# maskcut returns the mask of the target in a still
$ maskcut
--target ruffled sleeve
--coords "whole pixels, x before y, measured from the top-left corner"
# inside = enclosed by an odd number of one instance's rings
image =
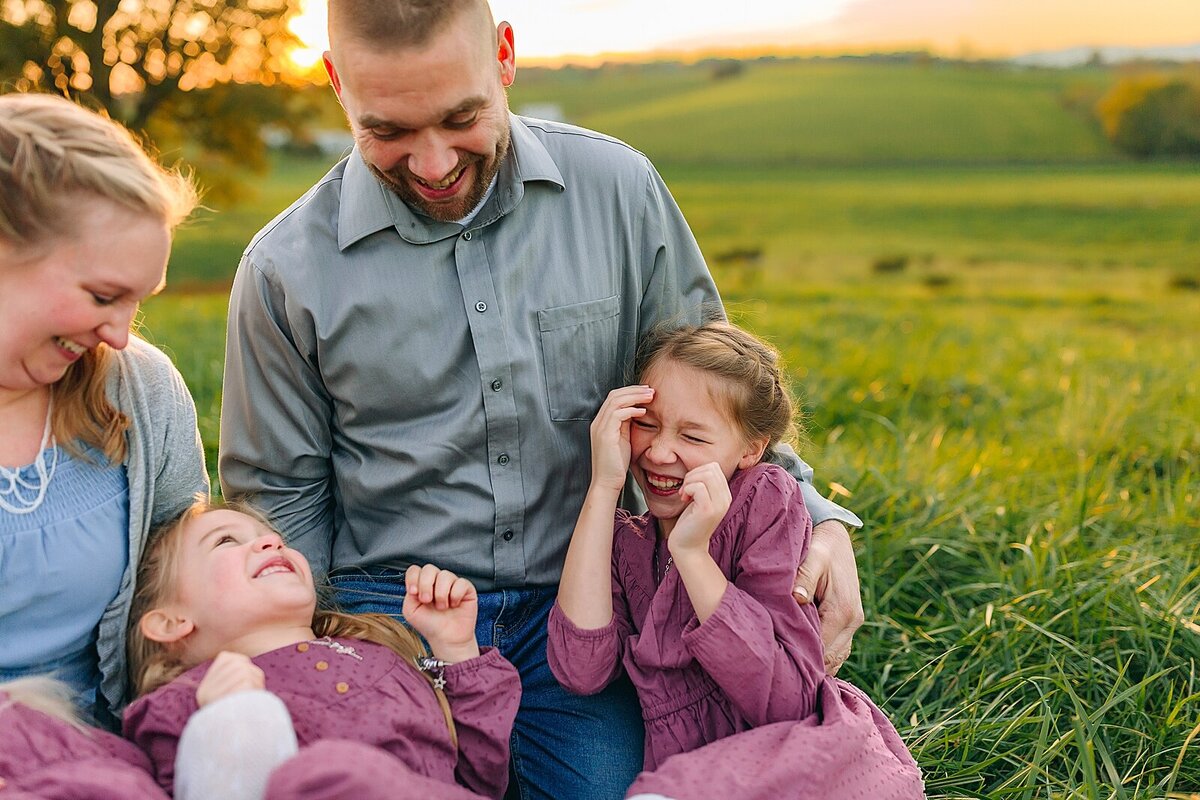
[[[196,702],[194,682],[177,679],[152,693],[139,698],[127,707],[124,713],[122,732],[126,738],[134,742],[149,756],[154,776],[159,785],[169,793],[173,792],[175,760],[179,739],[188,720],[198,709]]]
[[[458,762],[455,776],[463,786],[488,797],[501,798],[506,790],[509,776],[510,738],[521,695],[520,679],[516,669],[494,648],[484,648],[479,657],[447,666],[444,675],[446,682],[445,691],[450,704],[458,740]]]

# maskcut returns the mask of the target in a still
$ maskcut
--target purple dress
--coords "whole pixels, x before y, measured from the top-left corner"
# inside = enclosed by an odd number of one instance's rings
[[[919,770],[891,724],[860,690],[825,674],[819,620],[814,605],[798,606],[791,594],[796,567],[807,553],[812,526],[796,480],[779,467],[761,464],[736,474],[731,481],[732,504],[713,536],[708,550],[730,583],[713,616],[700,625],[678,571],[670,567],[666,542],[659,540],[655,518],[617,511],[612,562],[614,618],[606,628],[584,631],[571,623],[556,604],[549,618],[548,660],[556,677],[569,691],[585,694],[597,692],[625,670],[637,689],[646,727],[645,772],[630,791],[657,792],[677,798],[860,797],[868,790],[874,800],[923,797]]]
[[[117,736],[95,728],[82,729],[23,705],[11,703],[6,693],[0,692],[0,797],[11,800],[167,800],[167,795],[155,782],[150,772],[150,762],[138,748]]]
[[[446,796],[460,796],[451,790],[457,783],[484,797],[502,797],[508,782],[509,739],[520,698],[520,680],[514,667],[493,648],[485,648],[479,657],[447,666],[443,675],[458,737],[458,750],[452,744],[442,711],[428,681],[408,662],[385,646],[354,639],[325,638],[274,650],[252,659],[266,674],[266,689],[278,695],[290,712],[301,751],[288,765],[288,781],[302,783],[309,769],[327,775],[331,769],[349,779],[360,765],[352,758],[332,762],[322,758],[305,758],[308,747],[321,740],[340,740],[341,753],[371,753],[367,745],[400,761],[394,772],[414,773],[446,787]],[[124,733],[149,754],[159,784],[171,792],[176,746],[187,720],[197,709],[195,692],[211,662],[205,662],[131,704],[125,711]],[[363,772],[380,773],[377,763],[363,762]],[[401,797],[394,785],[380,787],[394,797]],[[299,796],[337,796],[297,792]]]

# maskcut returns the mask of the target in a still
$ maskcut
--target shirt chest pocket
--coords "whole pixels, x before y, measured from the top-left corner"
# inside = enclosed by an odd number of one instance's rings
[[[551,418],[556,421],[591,420],[609,391],[618,385],[622,365],[617,363],[620,314],[620,299],[615,295],[607,298],[540,310],[537,314],[547,396]]]

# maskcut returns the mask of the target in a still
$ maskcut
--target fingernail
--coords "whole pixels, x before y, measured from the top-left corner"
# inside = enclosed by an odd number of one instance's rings
[[[808,590],[802,586],[798,586],[793,589],[793,593],[798,596],[807,601],[809,598]]]

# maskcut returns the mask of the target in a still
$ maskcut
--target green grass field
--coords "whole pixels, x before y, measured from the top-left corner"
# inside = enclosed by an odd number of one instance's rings
[[[670,120],[689,119],[678,158],[664,158],[664,172],[711,261],[733,318],[781,346],[804,401],[819,487],[857,511],[867,523],[856,539],[867,619],[843,674],[882,703],[924,768],[931,798],[1192,798],[1200,796],[1200,295],[1193,287],[1200,270],[1200,172],[1195,164],[1128,164],[1053,104],[986,122],[972,106],[950,144],[918,135],[936,118],[979,97],[1002,110],[1004,97],[1051,97],[1076,75],[904,69],[891,77],[878,65],[784,65],[756,85],[767,106],[742,109],[746,121],[777,120],[772,92],[811,95],[828,120],[889,96],[926,95],[932,118],[907,101],[886,113],[909,119],[894,152],[877,149],[888,129],[840,137],[818,130],[792,151],[799,109],[780,115],[789,132],[761,130],[767,161],[709,153],[734,133],[716,118],[746,98],[696,72],[665,69],[609,76],[535,74],[530,99],[564,98],[593,115],[581,120],[626,137],[651,154],[670,138]],[[211,468],[215,469],[226,284],[251,233],[324,172],[323,163],[282,161],[252,204],[213,213],[181,234],[171,269],[172,289],[145,307],[147,335],[174,355],[197,399]],[[886,274],[871,267],[883,256],[907,258],[904,268]],[[1007,127],[1001,144],[980,141],[982,127]],[[757,259],[723,258],[737,249],[762,251]]]

